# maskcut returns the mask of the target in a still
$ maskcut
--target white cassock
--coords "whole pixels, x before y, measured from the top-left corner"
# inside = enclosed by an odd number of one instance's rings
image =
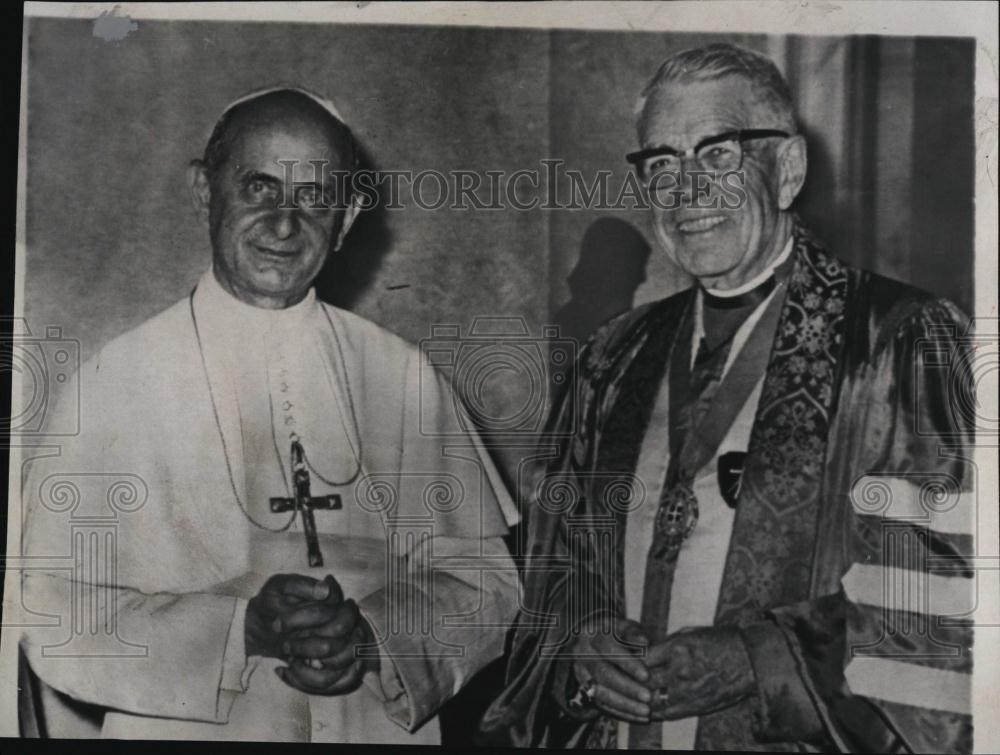
[[[671,593],[667,633],[671,634],[684,627],[713,626],[735,514],[723,497],[716,471],[719,457],[733,451],[746,452],[764,380],[762,375],[741,409],[713,457],[696,473],[693,488],[699,507],[698,524],[679,552]],[[659,501],[669,462],[669,373],[668,369],[662,380],[636,467],[636,478],[645,486],[646,501]],[[645,584],[646,562],[653,536],[657,506],[638,506],[630,512],[626,521],[625,588],[626,617],[640,622]],[[664,750],[694,750],[699,717],[690,717],[661,723],[661,742]],[[779,293],[777,289],[758,305],[736,332],[723,372],[725,376],[772,298]],[[743,286],[728,292],[712,291],[715,296],[737,295],[763,283],[792,253],[792,244],[790,239],[783,252],[767,269]],[[696,316],[691,353],[692,365],[704,332],[702,322],[702,298],[699,291],[696,302]],[[627,749],[629,739],[628,722],[618,722],[618,749]]]
[[[35,565],[25,570],[22,601],[28,617],[22,647],[39,678],[69,697],[108,708],[101,734],[112,737],[426,743],[440,742],[436,712],[475,672],[502,654],[505,631],[517,611],[519,580],[502,538],[517,520],[517,510],[445,381],[423,362],[420,350],[362,318],[320,303],[311,289],[306,299],[286,310],[264,310],[241,303],[222,290],[209,270],[193,295],[112,342],[81,368],[80,435],[63,443],[59,454],[29,463],[24,549]],[[245,602],[275,573],[333,574],[371,623],[380,641],[381,669],[349,696],[309,696],[285,685],[273,671],[282,662],[244,655]],[[268,498],[291,496],[289,456],[293,432],[306,452],[313,496],[340,494],[342,509],[314,512],[324,566],[309,568],[300,516],[270,511]],[[75,403],[65,401],[59,411],[76,411]]]

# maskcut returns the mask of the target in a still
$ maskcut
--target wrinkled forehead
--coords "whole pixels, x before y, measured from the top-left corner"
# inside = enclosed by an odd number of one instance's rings
[[[742,76],[727,76],[722,78],[705,80],[689,79],[665,83],[650,93],[644,105],[639,121],[639,141],[643,148],[667,146],[683,149],[693,146],[702,139],[730,130],[769,127],[766,110],[752,84]]]

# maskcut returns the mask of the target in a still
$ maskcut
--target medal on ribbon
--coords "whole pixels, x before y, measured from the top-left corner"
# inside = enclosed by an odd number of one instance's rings
[[[781,310],[782,298],[774,296],[759,319],[724,377],[713,375],[708,384],[694,394],[686,390],[671,393],[670,417],[672,422],[683,416],[687,421],[677,423],[685,433],[679,448],[672,449],[671,467],[656,516],[652,552],[659,559],[671,562],[677,558],[683,544],[697,526],[699,515],[698,502],[693,489],[693,478],[713,457],[766,367],[771,343]],[[720,459],[719,475],[720,489],[728,505],[734,508],[738,498],[745,452],[724,454]],[[671,355],[669,366],[671,385],[687,385],[692,344],[691,333],[691,318],[689,314],[680,339],[683,345],[678,352]],[[704,411],[694,414],[703,392],[720,377],[721,382]]]
[[[671,487],[666,493],[658,510],[655,525],[658,537],[656,542],[660,545],[657,557],[672,561],[677,558],[683,542],[691,535],[697,524],[699,515],[698,502],[689,482],[683,481]]]

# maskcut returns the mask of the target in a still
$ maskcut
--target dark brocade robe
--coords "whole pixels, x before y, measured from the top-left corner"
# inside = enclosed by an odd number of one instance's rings
[[[907,752],[969,752],[972,746],[971,677],[974,531],[977,503],[972,455],[973,424],[968,320],[954,305],[903,284],[846,265],[826,253],[804,228],[796,226],[792,268],[753,424],[714,623],[742,627],[757,680],[756,694],[731,708],[699,717],[697,748]],[[480,742],[518,746],[615,746],[616,723],[596,714],[570,714],[565,707],[568,665],[554,660],[584,616],[600,612],[624,615],[623,559],[627,494],[641,445],[647,425],[672,344],[695,293],[689,290],[620,316],[598,330],[580,354],[572,380],[549,420],[538,464],[524,477],[522,495],[530,510],[524,607],[509,638],[507,686],[482,720]]]

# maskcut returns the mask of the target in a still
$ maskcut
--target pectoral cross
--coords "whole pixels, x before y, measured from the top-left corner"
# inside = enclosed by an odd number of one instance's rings
[[[342,509],[341,497],[335,494],[312,497],[310,491],[310,477],[306,467],[304,451],[300,441],[293,437],[290,454],[290,463],[292,478],[293,498],[270,497],[270,510],[276,514],[294,509],[301,515],[307,547],[308,562],[310,566],[323,566],[323,560],[319,545],[313,509],[332,510]]]

